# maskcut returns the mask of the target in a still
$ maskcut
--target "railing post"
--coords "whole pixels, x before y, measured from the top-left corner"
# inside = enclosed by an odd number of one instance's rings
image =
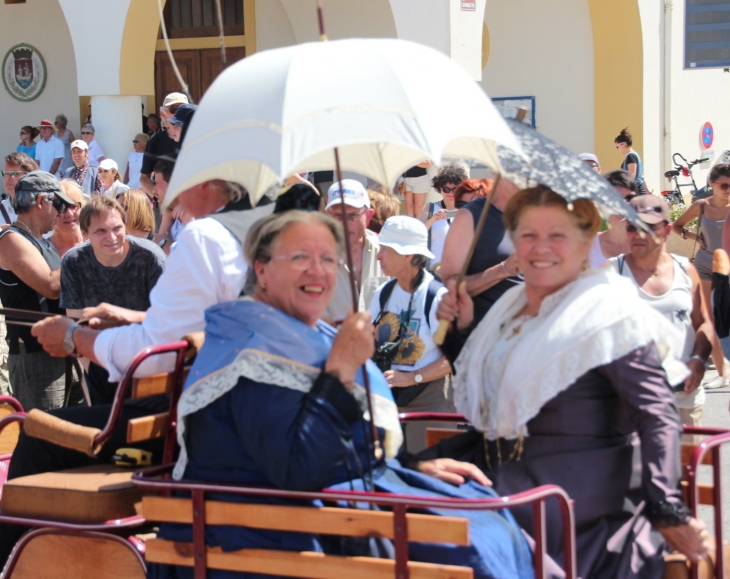
[[[724,579],[723,534],[722,501],[722,484],[720,454],[720,445],[712,446],[713,470],[713,491],[714,513],[714,520],[716,547],[715,577],[719,579]]]
[[[206,579],[207,555],[207,550],[205,538],[206,513],[205,512],[205,492],[199,489],[194,489],[191,491],[192,497],[193,519],[193,540],[194,562],[194,579]]]
[[[409,579],[408,558],[408,533],[406,513],[407,511],[407,505],[403,504],[395,504],[393,508],[394,537],[395,557],[395,575],[396,579]]]
[[[545,502],[543,498],[533,503],[533,531],[535,543],[534,563],[535,579],[546,579],[545,570],[546,538],[545,509]]]

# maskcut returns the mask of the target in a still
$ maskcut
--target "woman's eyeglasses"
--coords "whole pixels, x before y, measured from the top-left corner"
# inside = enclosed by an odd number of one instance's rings
[[[138,144],[142,142],[143,141],[137,140],[133,140],[132,143],[134,144]]]
[[[441,193],[444,193],[449,194],[454,193],[457,187],[442,187],[441,189]]]
[[[272,261],[277,260],[286,260],[293,269],[303,271],[310,269],[314,266],[315,259],[318,259],[322,269],[329,273],[336,273],[339,269],[343,262],[335,256],[327,255],[323,255],[316,258],[310,254],[303,252],[296,252],[288,255],[281,255],[272,257]]]
[[[86,131],[87,132],[82,131],[81,134],[84,135],[93,135],[94,133]]]
[[[718,187],[723,191],[728,191],[726,190],[730,189],[730,183],[721,183],[713,182],[712,184],[717,186]]]
[[[24,135],[28,135],[30,133],[21,131],[19,134],[22,136]]]

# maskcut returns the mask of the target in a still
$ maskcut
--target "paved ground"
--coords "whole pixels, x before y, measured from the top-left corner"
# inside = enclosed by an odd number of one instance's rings
[[[704,426],[721,427],[730,428],[730,413],[729,409],[730,399],[730,387],[713,390],[707,390],[706,395],[706,402],[704,414],[702,421]],[[722,470],[723,506],[724,516],[723,534],[725,539],[730,538],[730,450],[721,451]],[[713,524],[713,507],[700,507],[699,515],[712,530]],[[702,467],[700,473],[700,482],[712,483],[712,472],[710,467]],[[718,375],[715,371],[708,371],[705,376],[706,381]]]

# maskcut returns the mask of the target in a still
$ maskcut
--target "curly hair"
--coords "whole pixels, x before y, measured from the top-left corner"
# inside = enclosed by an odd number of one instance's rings
[[[614,140],[615,143],[626,143],[630,148],[633,143],[632,136],[627,127],[626,126]]]
[[[439,170],[436,176],[432,178],[432,187],[436,190],[440,192],[443,187],[449,183],[457,185],[468,178],[466,171],[459,163],[454,162],[444,166]]]

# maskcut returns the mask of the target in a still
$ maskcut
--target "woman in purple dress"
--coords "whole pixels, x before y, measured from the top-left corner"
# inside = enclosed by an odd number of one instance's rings
[[[600,225],[600,216],[591,201],[577,200],[569,207],[564,199],[545,187],[519,191],[505,207],[504,219],[515,246],[517,264],[526,282],[507,291],[475,328],[473,324],[473,305],[464,288],[457,292],[453,284],[439,305],[438,317],[455,323],[443,349],[454,364],[456,410],[466,415],[475,429],[424,451],[420,458],[450,457],[473,462],[485,471],[499,494],[506,495],[549,483],[561,485],[575,501],[578,573],[583,579],[622,578],[662,578],[666,545],[696,561],[706,556],[708,534],[701,522],[691,518],[680,497],[679,421],[669,385],[683,380],[688,371],[667,348],[663,337],[674,330],[636,295],[636,290],[607,268],[592,270],[587,265],[588,249]],[[561,561],[560,520],[556,510],[548,513],[549,553]],[[515,514],[523,528],[531,528],[531,511]]]

